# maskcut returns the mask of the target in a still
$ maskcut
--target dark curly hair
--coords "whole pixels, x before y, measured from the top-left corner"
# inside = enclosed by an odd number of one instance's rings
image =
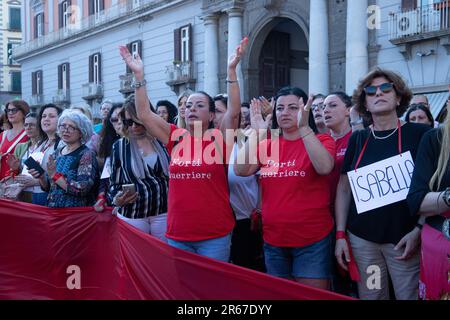
[[[366,94],[364,89],[371,84],[374,79],[379,78],[384,78],[393,84],[396,95],[401,98],[400,103],[396,110],[398,118],[404,114],[408,107],[413,95],[411,90],[410,90],[401,76],[394,72],[389,70],[379,68],[375,68],[375,69],[371,71],[362,79],[360,81],[357,88],[355,90],[352,98],[358,112],[371,120],[371,113],[367,110],[366,99]]]
[[[175,119],[178,113],[178,108],[168,100],[161,100],[157,102],[156,107],[156,111],[160,106],[164,106],[167,108],[168,114],[168,123],[173,124],[175,124]]]

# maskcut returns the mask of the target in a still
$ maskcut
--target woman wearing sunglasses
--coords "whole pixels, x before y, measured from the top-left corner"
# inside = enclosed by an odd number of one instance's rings
[[[169,162],[169,157],[165,148],[158,140],[151,136],[137,116],[134,95],[130,95],[126,100],[120,115],[123,126],[124,137],[113,144],[111,159],[111,169],[109,195],[119,217],[123,220],[148,234],[152,235],[161,240],[166,241],[165,236],[167,221],[167,213]],[[123,185],[134,185],[134,191],[126,190]],[[152,108],[146,111],[158,117]]]
[[[106,205],[112,205],[112,199],[107,196],[109,185],[109,180],[111,173],[111,159],[112,147],[115,142],[123,136],[122,127],[122,122],[120,118],[120,113],[122,110],[122,103],[112,103],[107,115],[104,117],[102,128],[99,135],[99,150],[97,157],[101,174],[100,179],[100,183],[98,192],[97,201],[93,208],[97,211],[102,212]]]
[[[229,260],[231,235],[234,225],[234,218],[229,201],[229,194],[226,174],[227,150],[224,141],[225,129],[237,129],[240,112],[240,101],[231,101],[222,121],[221,131],[207,129],[212,128],[215,108],[213,99],[205,92],[192,93],[187,100],[185,113],[186,129],[179,129],[175,126],[169,124],[155,114],[148,112],[149,104],[144,77],[144,66],[139,56],[133,58],[126,47],[120,46],[120,53],[124,60],[133,72],[136,80],[136,103],[140,119],[150,133],[160,141],[165,144],[171,156],[167,238],[170,245],[185,250],[226,262]],[[235,55],[230,61],[228,67],[228,90],[238,90],[237,84],[236,68],[248,42],[245,37],[238,47]]]
[[[11,169],[7,162],[8,155],[13,155],[15,149],[19,143],[27,142],[28,138],[24,129],[24,121],[25,117],[29,112],[29,106],[24,100],[14,100],[6,103],[5,111],[10,129],[7,130],[1,133],[0,138],[0,155],[1,159],[0,168],[0,180],[12,174]]]
[[[48,206],[57,208],[72,207],[83,207],[93,205],[95,197],[94,192],[98,176],[98,166],[95,153],[89,149],[86,145],[93,133],[91,122],[85,115],[79,112],[71,110],[65,110],[61,115],[58,121],[58,133],[65,145],[61,148],[56,149],[53,155],[49,156],[46,167],[46,171],[43,175],[34,169],[28,170],[32,175],[40,180],[41,188],[48,193]]]
[[[337,232],[335,254],[341,267],[354,273],[356,278],[359,270],[358,292],[361,299],[380,300],[389,299],[388,273],[392,281],[396,298],[400,300],[415,300],[418,295],[419,253],[418,253],[420,230],[417,217],[412,217],[409,212],[405,194],[396,197],[400,190],[406,190],[409,186],[406,179],[402,180],[394,172],[392,167],[386,167],[384,179],[381,173],[386,159],[398,159],[395,165],[400,165],[402,158],[415,160],[419,143],[423,135],[430,127],[426,125],[402,122],[399,118],[405,111],[413,94],[399,75],[388,70],[376,69],[362,79],[354,93],[353,100],[359,113],[372,120],[372,124],[368,129],[355,132],[350,138],[338,186],[335,205]],[[372,174],[352,182],[352,188],[347,173],[360,173],[373,167],[377,168],[376,177]],[[367,192],[353,195],[351,189],[361,185]],[[356,201],[372,205],[365,211],[355,205]],[[394,198],[389,204],[385,204],[387,200],[381,196],[387,194]],[[377,277],[378,284],[372,285],[374,272],[378,272]]]
[[[421,260],[419,298],[430,300],[450,300],[449,266],[450,246],[450,127],[450,116],[447,116],[444,125],[425,134],[419,147],[416,166],[413,176],[410,190],[407,198],[411,214],[427,217],[421,236]],[[450,112],[450,95],[447,105],[447,112]]]

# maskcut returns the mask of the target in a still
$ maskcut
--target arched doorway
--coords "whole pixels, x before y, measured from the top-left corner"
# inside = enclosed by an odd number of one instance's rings
[[[278,18],[273,19],[262,28],[256,36],[249,53],[248,78],[248,88],[249,98],[263,95],[267,97],[274,96],[279,89],[285,86],[290,85],[299,87],[308,93],[308,58],[309,54],[308,47],[308,43],[305,34],[298,24],[289,18]]]

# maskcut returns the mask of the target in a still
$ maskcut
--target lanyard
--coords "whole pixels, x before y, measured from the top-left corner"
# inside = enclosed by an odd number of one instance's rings
[[[371,135],[369,134],[362,149],[355,166],[355,172],[356,172],[359,165],[365,152],[367,146]],[[399,119],[398,122],[397,126],[398,132],[398,150],[400,157],[402,153],[402,148],[401,129],[401,123]]]

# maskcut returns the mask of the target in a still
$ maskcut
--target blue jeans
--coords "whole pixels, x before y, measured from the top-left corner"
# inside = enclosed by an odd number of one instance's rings
[[[173,247],[194,253],[221,261],[228,262],[230,257],[231,237],[232,237],[231,233],[223,237],[210,239],[202,241],[193,242],[189,241],[179,241],[168,239],[168,244]]]
[[[316,279],[332,279],[331,269],[332,271],[332,232],[322,240],[307,246],[292,248],[278,247],[272,246],[268,243],[264,243],[264,250],[267,273],[276,277],[289,278],[293,277],[297,278]]]
[[[32,203],[37,205],[46,206],[47,206],[47,199],[48,193],[46,192],[42,192],[44,193],[32,193]]]

